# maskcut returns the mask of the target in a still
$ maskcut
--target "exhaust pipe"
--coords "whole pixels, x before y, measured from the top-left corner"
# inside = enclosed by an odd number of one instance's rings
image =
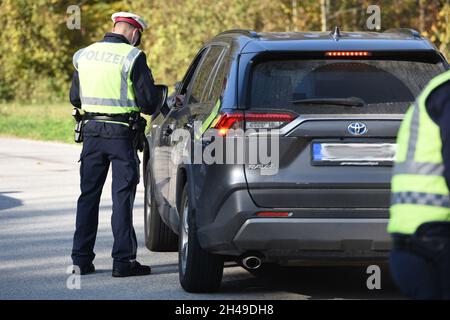
[[[262,263],[260,258],[256,256],[248,256],[244,258],[243,257],[242,262],[243,266],[250,270],[255,270],[259,268],[260,267]]]

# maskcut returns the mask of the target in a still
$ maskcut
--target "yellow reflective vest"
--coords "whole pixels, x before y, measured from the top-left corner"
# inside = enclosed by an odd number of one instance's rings
[[[80,96],[83,110],[87,112],[109,114],[120,114],[132,112],[140,112],[135,100],[135,95],[131,79],[131,70],[141,50],[125,43],[118,43],[98,42],[76,52],[73,58],[74,67],[78,70],[80,83]]]
[[[442,221],[450,221],[450,193],[444,175],[444,166],[442,156],[442,140],[439,126],[430,118],[426,108],[427,99],[436,88],[450,80],[450,70],[433,79],[427,86],[407,112],[400,128],[397,140],[397,152],[392,181],[391,216],[387,231],[391,233],[413,234],[419,226],[427,222]]]

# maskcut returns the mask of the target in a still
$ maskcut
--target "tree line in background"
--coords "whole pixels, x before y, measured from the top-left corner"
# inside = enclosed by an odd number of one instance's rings
[[[156,81],[172,85],[182,77],[191,60],[202,44],[217,34],[228,29],[252,29],[258,31],[318,31],[338,25],[344,31],[367,31],[366,22],[370,15],[366,9],[371,5],[378,5],[381,9],[381,31],[391,28],[408,27],[417,29],[450,58],[450,0],[339,0],[189,0],[121,0],[93,1],[21,0],[0,0],[0,101],[14,100],[32,102],[66,100],[72,72],[72,55],[76,50],[102,38],[104,33],[111,29],[110,15],[116,11],[134,11],[146,19],[151,28],[144,33],[141,47],[145,50]],[[75,4],[81,7],[81,29],[70,30],[66,24],[67,8]]]

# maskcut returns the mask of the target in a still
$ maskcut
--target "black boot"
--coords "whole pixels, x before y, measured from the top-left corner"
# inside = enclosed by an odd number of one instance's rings
[[[114,263],[113,267],[112,276],[115,277],[122,277],[139,276],[150,275],[151,273],[151,268],[148,266],[142,266],[139,262],[135,261],[134,262],[128,263]]]
[[[80,275],[85,275],[90,274],[95,272],[95,268],[94,264],[91,264],[87,266],[74,266],[74,267],[78,267],[80,272]],[[72,271],[73,274],[78,274],[78,270],[75,269],[77,268],[74,268]]]

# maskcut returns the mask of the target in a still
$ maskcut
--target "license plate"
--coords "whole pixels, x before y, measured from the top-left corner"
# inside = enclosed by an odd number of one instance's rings
[[[313,143],[312,145],[313,165],[324,165],[347,166],[392,166],[395,159],[396,147],[396,143]]]

